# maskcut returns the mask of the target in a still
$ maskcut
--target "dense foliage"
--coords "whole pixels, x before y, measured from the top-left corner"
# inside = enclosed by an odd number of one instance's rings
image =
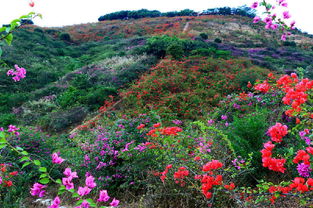
[[[246,16],[251,18],[255,17],[255,11],[249,7],[243,6],[241,7],[236,8],[224,7],[204,10],[203,12],[199,13],[189,9],[185,9],[180,11],[175,11],[165,12],[163,13],[157,10],[151,10],[143,9],[134,11],[126,10],[110,13],[102,16],[98,18],[99,21],[112,20],[119,20],[136,19],[143,18],[166,17],[173,17],[188,16],[209,15],[235,15]]]
[[[265,7],[267,15],[264,27],[272,32],[264,32],[256,26],[242,24],[248,17],[223,16],[242,12],[238,9],[222,8],[206,11],[217,16],[191,17],[193,10],[184,10],[179,13],[166,13],[169,18],[157,17],[160,12],[144,10],[116,12],[110,18],[122,15],[136,19],[147,16],[157,18],[93,24],[51,29],[32,26],[22,26],[23,17],[0,30],[0,38],[10,45],[14,34],[15,40],[12,47],[1,45],[3,52],[0,81],[0,206],[6,208],[43,206],[50,208],[73,205],[77,208],[136,207],[270,207],[311,207],[313,190],[312,164],[313,146],[313,110],[312,51],[307,50],[313,45],[311,39],[295,30],[293,22],[287,25],[271,13],[274,8],[265,1],[253,3],[252,8]],[[250,16],[252,9],[240,8],[245,12],[240,15]],[[287,7],[285,0],[279,0],[277,5]],[[290,19],[290,14],[283,11],[283,19]],[[286,41],[281,44],[275,35]],[[260,21],[261,17],[254,17],[254,22]]]

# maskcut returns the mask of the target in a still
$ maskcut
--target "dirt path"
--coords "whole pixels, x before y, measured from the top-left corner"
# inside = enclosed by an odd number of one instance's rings
[[[188,21],[184,27],[183,32],[186,32],[188,30],[189,26],[189,22]]]

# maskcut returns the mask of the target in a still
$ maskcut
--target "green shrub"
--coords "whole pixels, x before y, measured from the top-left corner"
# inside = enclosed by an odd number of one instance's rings
[[[218,38],[217,38],[213,41],[216,43],[222,43],[222,40]]]
[[[184,53],[182,44],[179,42],[175,42],[171,43],[167,48],[166,51],[167,54],[172,56],[174,59],[178,60],[182,58]]]
[[[17,123],[16,122],[17,120],[15,115],[10,113],[2,113],[0,116],[0,127],[6,127],[10,125],[11,124]]]
[[[208,39],[208,35],[205,33],[200,33],[199,35],[203,40],[207,40]]]
[[[265,135],[266,130],[268,126],[267,122],[267,118],[270,112],[266,110],[257,110],[256,112],[250,113],[242,117],[234,117],[234,120],[232,124],[232,127],[228,134],[229,139],[232,143],[235,151],[239,156],[248,157],[248,153],[258,153],[262,149],[263,139]]]
[[[60,39],[64,41],[70,42],[71,40],[71,38],[69,34],[67,33],[61,33],[59,36]]]

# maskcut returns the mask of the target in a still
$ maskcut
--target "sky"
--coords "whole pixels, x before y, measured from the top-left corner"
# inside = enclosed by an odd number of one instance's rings
[[[43,14],[43,19],[36,18],[34,21],[36,25],[48,27],[56,27],[84,23],[97,22],[97,19],[101,16],[108,13],[123,10],[136,10],[144,8],[151,10],[158,10],[162,12],[180,10],[188,8],[198,12],[209,8],[222,7],[226,6],[235,7],[245,5],[250,6],[254,0],[172,0],[33,0],[35,3],[35,7],[31,8],[28,4],[29,0],[0,0],[0,8],[6,8],[1,10],[0,15],[0,25],[9,23],[12,20],[24,14],[34,11]],[[313,34],[313,26],[312,22],[313,18],[313,11],[312,13],[313,4],[313,0],[287,0],[292,18],[297,22],[296,27],[307,33]]]

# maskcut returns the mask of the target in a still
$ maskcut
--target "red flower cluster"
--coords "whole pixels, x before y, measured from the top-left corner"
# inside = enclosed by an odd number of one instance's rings
[[[223,163],[222,163],[217,160],[213,160],[209,162],[203,166],[203,171],[208,172],[206,171],[210,171],[221,168],[223,165]]]
[[[294,112],[299,112],[302,110],[301,105],[305,103],[306,102],[308,98],[308,94],[306,94],[307,91],[313,89],[313,81],[306,78],[300,81],[295,73],[291,74],[291,76],[287,75],[285,75],[282,77],[277,81],[277,85],[281,87],[284,91],[286,94],[283,99],[283,103],[287,105],[291,105],[292,108],[286,111],[286,114],[291,117]]]
[[[281,123],[276,123],[275,125],[269,128],[268,132],[270,136],[272,141],[279,143],[281,142],[283,137],[288,134],[288,129],[286,125],[282,125]]]
[[[222,175],[217,175],[216,177],[205,175],[204,175],[201,180],[202,186],[202,192],[208,200],[209,199],[212,197],[212,192],[208,192],[213,188],[213,185],[221,185],[222,183]]]
[[[290,192],[300,192],[302,193],[307,192],[311,190],[312,192],[313,188],[313,180],[312,178],[308,178],[306,182],[305,179],[300,177],[296,177],[289,186],[284,187],[282,186],[271,186],[268,190],[271,194],[277,193],[279,192],[283,194],[287,194]]]
[[[166,136],[173,135],[179,135],[176,133],[184,131],[183,130],[183,129],[179,127],[167,127],[159,129],[154,129],[150,130],[147,134],[148,136],[157,137],[157,132],[160,132],[161,135],[168,135]],[[154,124],[154,127],[159,127],[159,125]]]
[[[161,171],[161,175],[160,178],[163,183],[164,183],[164,179],[165,180],[167,176],[166,176],[170,168],[172,168],[172,164],[168,165],[167,165],[165,170],[162,172]]]
[[[301,161],[303,161],[304,164],[309,165],[310,165],[310,155],[308,153],[312,154],[313,156],[313,149],[312,147],[308,147],[306,148],[307,152],[304,150],[299,150],[297,153],[297,154],[293,160],[293,162],[297,164]]]
[[[9,187],[13,186],[13,182],[10,180],[8,180],[12,177],[17,175],[19,173],[16,171],[12,171],[14,172],[7,173],[7,166],[4,164],[0,164],[0,188],[2,184],[2,187]]]
[[[167,128],[160,129],[161,134],[164,135],[179,135],[176,133],[184,131],[181,129],[183,128],[177,127],[165,127]]]
[[[180,167],[177,172],[174,173],[174,175],[175,183],[179,183],[182,187],[183,185],[184,187],[185,183],[183,179],[187,176],[189,175],[189,171],[184,167]]]
[[[272,151],[275,146],[271,141],[268,142],[264,144],[264,149],[261,150],[262,155],[262,159],[263,167],[267,167],[271,170],[284,173],[284,172],[286,169],[284,166],[286,159],[280,159],[272,158]]]
[[[145,124],[141,124],[135,128],[139,129],[137,130],[139,130],[145,127]]]
[[[231,190],[235,189],[235,184],[233,182],[228,185],[224,185],[224,188],[231,191]]]
[[[266,93],[269,91],[271,86],[269,85],[267,81],[262,82],[264,83],[258,84],[254,87],[255,89],[256,90],[257,90],[261,92]]]

